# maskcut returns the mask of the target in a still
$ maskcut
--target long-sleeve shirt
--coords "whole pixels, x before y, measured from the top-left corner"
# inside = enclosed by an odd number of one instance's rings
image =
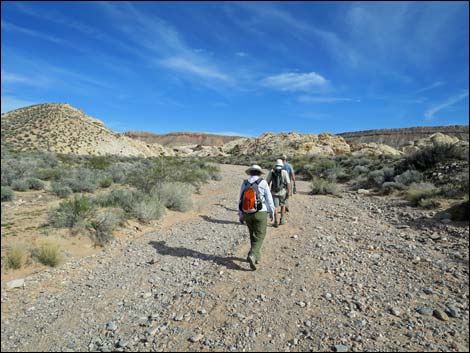
[[[259,192],[262,203],[262,209],[258,212],[268,212],[274,218],[274,212],[275,208],[271,192],[269,186],[266,181],[267,180],[263,180],[259,183],[258,188]],[[259,179],[259,176],[251,176],[247,179],[249,183],[253,183]],[[241,188],[239,198],[239,202],[242,196],[245,189],[245,184],[243,181]],[[239,210],[239,215],[242,216],[243,212]],[[238,203],[237,206],[238,208]]]

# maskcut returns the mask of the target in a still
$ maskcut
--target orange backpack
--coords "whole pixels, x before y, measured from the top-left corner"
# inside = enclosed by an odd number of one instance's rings
[[[239,208],[242,212],[247,213],[255,213],[262,209],[262,203],[259,191],[259,185],[262,180],[260,177],[259,179],[252,183],[249,183],[248,180],[244,180],[244,190],[240,201]]]

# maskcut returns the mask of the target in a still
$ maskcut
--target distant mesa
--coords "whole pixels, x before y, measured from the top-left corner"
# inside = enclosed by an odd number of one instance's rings
[[[177,146],[188,145],[217,146],[221,146],[228,142],[238,139],[241,136],[231,136],[212,134],[192,132],[176,132],[165,134],[155,134],[147,132],[137,131],[129,131],[124,133],[125,136],[152,144],[157,143],[166,146]]]
[[[67,154],[102,155],[111,154],[127,156],[195,156],[199,157],[241,155],[261,155],[270,156],[286,154],[290,156],[297,155],[322,155],[329,156],[345,154],[360,155],[399,155],[412,153],[426,146],[444,143],[455,144],[464,151],[468,151],[469,126],[420,127],[397,129],[370,130],[344,133],[336,135],[326,132],[318,134],[300,134],[296,132],[278,133],[266,132],[258,137],[250,138],[191,132],[176,132],[162,135],[137,131],[131,131],[120,134],[108,128],[98,119],[90,117],[81,110],[64,103],[45,103],[18,109],[1,115],[2,126],[1,133],[1,147],[9,150],[16,151],[43,150]]]

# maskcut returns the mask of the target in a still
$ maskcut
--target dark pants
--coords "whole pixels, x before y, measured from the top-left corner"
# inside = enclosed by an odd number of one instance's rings
[[[245,221],[248,227],[250,235],[251,247],[249,254],[254,256],[256,261],[259,262],[261,258],[260,252],[263,241],[266,235],[267,225],[267,212],[260,212],[262,211],[252,214],[245,214]]]

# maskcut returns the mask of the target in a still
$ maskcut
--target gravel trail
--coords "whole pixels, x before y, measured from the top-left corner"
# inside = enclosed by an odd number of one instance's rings
[[[457,224],[440,219],[430,211],[422,211],[408,207],[402,200],[364,195],[345,191],[339,197],[310,195],[308,182],[297,181],[298,192],[291,200],[288,224],[276,229],[270,226],[262,250],[262,261],[257,271],[251,271],[245,259],[250,246],[247,227],[238,223],[236,200],[246,167],[221,165],[222,180],[209,182],[195,198],[195,211],[187,214],[170,212],[160,225],[130,240],[118,240],[100,254],[64,264],[60,267],[25,278],[25,288],[2,291],[1,351],[321,351],[469,351],[469,245],[468,224]]]

